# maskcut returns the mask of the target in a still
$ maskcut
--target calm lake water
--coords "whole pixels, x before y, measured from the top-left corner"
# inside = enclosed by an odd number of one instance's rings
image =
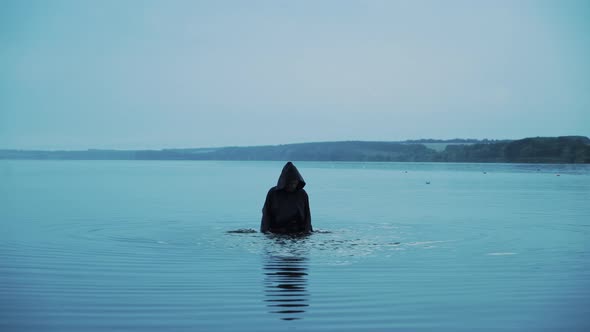
[[[308,185],[315,234],[305,238],[272,237],[256,233],[227,233],[239,229],[258,229],[266,191],[275,184],[284,162],[152,161],[5,161],[0,162],[0,331],[323,331],[405,331],[420,330],[453,331],[484,327],[520,331],[550,330],[589,331],[590,323],[590,165],[547,165],[295,162]]]

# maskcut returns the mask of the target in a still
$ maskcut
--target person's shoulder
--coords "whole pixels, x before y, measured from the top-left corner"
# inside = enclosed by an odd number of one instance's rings
[[[266,195],[266,199],[265,197],[266,202],[273,201],[276,199],[277,191],[276,187],[273,187],[269,189]]]
[[[307,197],[308,195],[306,191],[304,190],[306,189],[301,188],[303,189],[299,189],[299,193],[302,195]]]

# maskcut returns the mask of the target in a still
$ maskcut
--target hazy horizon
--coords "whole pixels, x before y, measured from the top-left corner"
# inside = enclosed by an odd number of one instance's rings
[[[57,150],[116,149],[122,150],[270,145],[334,141],[397,141],[432,138],[517,139],[540,136],[590,136],[590,22],[590,1],[447,1],[327,1],[317,2],[247,1],[113,1],[34,0],[25,2],[9,0],[0,3],[0,149]]]
[[[260,147],[271,146],[307,144],[345,142],[368,142],[403,143],[407,141],[423,140],[442,140],[446,141],[453,140],[477,140],[479,141],[488,140],[492,142],[496,141],[513,140],[517,140],[526,138],[547,137],[549,136],[536,136],[532,137],[525,137],[513,139],[509,138],[465,138],[457,137],[449,139],[427,138],[421,138],[402,140],[380,141],[351,139],[343,140],[310,141],[304,142],[294,142],[270,144],[242,145],[237,144],[233,145],[207,146],[187,146],[142,148],[97,148],[93,147],[70,149],[38,149],[30,148],[32,149],[9,148],[0,147],[0,150],[40,151],[78,151],[95,150],[128,151],[151,150],[172,150],[176,149],[180,150],[185,149],[212,149],[233,148],[237,147],[242,148]],[[577,136],[590,138],[590,137],[581,135],[561,135],[564,136]],[[425,145],[430,143],[421,143]],[[446,142],[440,142],[443,144]]]

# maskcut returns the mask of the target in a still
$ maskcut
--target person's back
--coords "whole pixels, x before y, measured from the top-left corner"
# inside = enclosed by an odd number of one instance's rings
[[[266,198],[262,211],[262,217],[260,231],[265,233],[267,232],[284,234],[301,233],[308,233],[313,231],[311,223],[311,218],[308,195],[303,188],[306,184],[296,167],[289,161],[283,168],[276,186],[271,188],[268,192]]]

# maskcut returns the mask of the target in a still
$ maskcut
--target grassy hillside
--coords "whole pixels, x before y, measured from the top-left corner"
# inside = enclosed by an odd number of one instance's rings
[[[312,161],[383,161],[406,162],[496,162],[519,163],[590,163],[590,139],[582,136],[564,136],[562,137],[537,137],[511,141],[507,140],[499,141],[454,140],[450,141],[425,140],[398,142],[376,142],[354,141],[305,143],[268,146],[211,148],[201,149],[131,150],[126,151],[110,150],[61,151],[40,151],[0,150],[0,159],[69,159],[92,160],[96,159],[131,160],[289,160]]]

